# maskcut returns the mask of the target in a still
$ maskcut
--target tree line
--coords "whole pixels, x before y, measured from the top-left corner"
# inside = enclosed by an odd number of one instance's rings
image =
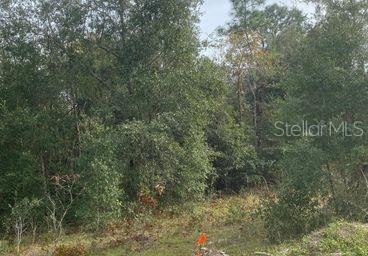
[[[219,47],[224,54],[218,62],[200,54],[205,44],[198,39],[199,1],[195,0],[7,0],[0,3],[0,233],[12,236],[20,243],[22,234],[52,231],[57,241],[67,227],[82,226],[94,230],[104,228],[109,221],[134,214],[142,205],[154,209],[201,198],[214,193],[235,193],[252,187],[265,186],[274,190],[275,200],[268,201],[262,213],[271,240],[280,240],[310,231],[338,216],[358,220],[366,220],[368,212],[367,192],[368,184],[366,132],[359,136],[325,135],[321,136],[275,137],[275,121],[298,123],[305,121],[317,125],[323,123],[346,123],[349,129],[357,122],[367,122],[367,28],[367,1],[327,0],[312,1],[317,7],[314,19],[309,19],[298,9],[268,4],[261,0],[233,0],[232,22],[218,30]]]

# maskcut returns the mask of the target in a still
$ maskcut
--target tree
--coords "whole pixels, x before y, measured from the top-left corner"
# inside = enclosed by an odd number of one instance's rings
[[[158,182],[166,187],[161,201],[170,202],[202,196],[208,186],[208,178],[213,172],[210,147],[206,140],[206,128],[225,103],[226,86],[217,66],[207,59],[200,57],[196,29],[198,1],[165,1],[161,0],[125,1],[31,0],[25,1],[3,1],[0,6],[1,19],[0,60],[1,69],[0,80],[1,119],[0,130],[0,198],[0,218],[10,215],[9,206],[29,195],[44,199],[43,210],[51,215],[56,228],[60,231],[69,222],[88,222],[97,227],[116,217],[133,202],[137,202],[142,189],[153,193]],[[81,177],[71,186],[54,182],[52,177]]]
[[[366,28],[367,20],[365,15],[366,3],[358,1],[322,1],[326,13],[319,17],[318,21],[304,36],[298,49],[290,59],[287,75],[281,83],[285,87],[287,94],[287,99],[283,104],[280,118],[285,122],[302,125],[301,120],[310,127],[303,136],[292,137],[285,142],[289,144],[282,161],[290,164],[282,168],[287,175],[280,184],[283,188],[280,193],[281,199],[270,208],[275,209],[284,203],[288,204],[287,211],[295,216],[296,210],[305,207],[305,201],[313,202],[318,199],[319,205],[311,205],[299,212],[300,216],[309,211],[315,216],[320,215],[325,211],[332,211],[334,215],[358,219],[364,219],[367,215],[367,198],[363,195],[367,193],[366,189],[365,174],[361,170],[365,159],[364,154],[366,146],[366,139],[365,126],[358,126],[367,118],[367,114],[364,102],[367,96],[367,71],[365,67],[367,62],[367,46]],[[314,157],[317,164],[303,174],[299,171],[310,165],[307,161],[302,160],[317,150],[319,157]],[[292,224],[285,233],[290,234],[291,231],[306,232],[308,228],[295,228],[302,223],[306,226],[310,224],[306,218],[303,222]],[[276,221],[290,224],[290,217],[281,218]],[[304,150],[297,150],[302,144],[307,145]],[[325,185],[314,186],[322,180]],[[288,152],[300,152],[292,154]]]
[[[259,159],[257,169],[260,176],[269,181],[274,180],[275,163],[279,157],[278,144],[272,136],[273,118],[277,110],[276,102],[283,99],[285,95],[284,89],[279,86],[279,82],[283,77],[287,68],[286,60],[289,49],[283,48],[285,43],[296,42],[287,35],[292,31],[299,33],[303,30],[304,17],[299,10],[286,8],[275,4],[264,6],[264,1],[246,1],[233,1],[233,20],[227,29],[221,32],[225,35],[225,53],[224,64],[228,70],[231,83],[233,84],[236,97],[236,107],[238,114],[237,120],[240,125],[251,127],[252,133],[254,139],[252,143],[256,150]]]

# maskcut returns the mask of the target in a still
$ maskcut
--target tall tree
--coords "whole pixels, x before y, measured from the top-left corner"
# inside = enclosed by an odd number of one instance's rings
[[[366,174],[364,170],[366,159],[366,127],[364,123],[367,118],[367,113],[365,105],[368,84],[366,67],[367,63],[367,3],[363,1],[320,1],[321,7],[325,10],[317,19],[316,24],[307,32],[300,42],[299,46],[290,59],[287,75],[281,83],[285,86],[287,98],[282,109],[280,119],[291,124],[303,126],[304,134],[289,137],[286,141],[288,145],[285,149],[283,160],[283,180],[280,195],[280,199],[273,207],[274,219],[270,218],[271,230],[277,225],[276,232],[270,232],[279,239],[278,235],[307,232],[321,224],[318,220],[328,210],[339,216],[354,218],[365,218],[368,204],[366,197],[362,196],[367,193]],[[325,202],[322,207],[316,202],[315,198]],[[281,209],[286,207],[288,213],[281,213]],[[276,223],[289,223],[280,226]]]
[[[10,212],[9,205],[14,205],[25,197],[37,197],[43,200],[46,210],[51,216],[56,205],[71,210],[61,219],[76,221],[75,216],[90,220],[96,220],[98,227],[103,221],[103,215],[109,218],[117,215],[131,201],[138,201],[142,193],[155,197],[155,186],[166,187],[160,202],[166,202],[202,196],[207,186],[207,179],[213,170],[210,159],[211,151],[206,141],[206,127],[225,103],[226,87],[217,66],[207,59],[199,57],[199,44],[196,29],[198,1],[128,0],[87,1],[77,0],[30,0],[26,1],[3,1],[0,6],[1,19],[0,60],[1,69],[0,78],[1,108],[0,151],[1,167],[0,182],[0,213],[3,217]],[[61,197],[60,188],[69,188],[72,181],[74,191]],[[70,197],[75,204],[70,206]]]
[[[272,136],[272,118],[276,109],[275,102],[285,97],[285,92],[277,83],[283,78],[286,68],[286,60],[288,51],[284,49],[284,42],[294,41],[287,35],[293,32],[300,33],[303,29],[304,18],[300,10],[290,9],[277,5],[265,5],[265,1],[233,0],[233,20],[224,32],[227,38],[226,45],[225,64],[228,68],[237,98],[238,123],[252,127],[254,140],[253,144],[261,160],[258,166],[259,173],[269,180],[272,176],[272,172],[275,168],[274,164],[277,157],[276,143]]]

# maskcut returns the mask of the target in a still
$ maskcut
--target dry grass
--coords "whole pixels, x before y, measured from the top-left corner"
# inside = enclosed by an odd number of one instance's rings
[[[176,255],[191,255],[196,248],[195,243],[197,236],[202,232],[206,232],[208,239],[207,246],[219,249],[230,255],[253,255],[254,251],[261,247],[268,247],[266,236],[261,221],[257,218],[255,214],[261,203],[261,199],[265,194],[262,192],[254,192],[240,196],[236,196],[214,199],[199,203],[190,204],[183,206],[184,210],[179,214],[173,214],[171,209],[162,214],[151,219],[146,217],[140,220],[143,222],[135,222],[129,233],[136,233],[140,239],[133,238],[122,244],[116,248],[105,251],[98,252],[94,255]]]
[[[142,212],[133,219],[120,220],[110,224],[105,233],[100,235],[81,233],[65,236],[58,246],[70,256],[88,255],[93,256],[121,256],[125,255],[138,256],[181,256],[192,255],[198,248],[195,243],[198,236],[202,232],[206,233],[208,239],[206,247],[226,252],[230,256],[242,256],[252,255],[256,252],[267,251],[276,256],[329,255],[350,255],[363,256],[368,254],[368,226],[363,224],[341,222],[333,223],[328,227],[315,232],[298,241],[291,242],[276,246],[268,243],[262,222],[256,213],[262,206],[263,199],[268,198],[270,194],[260,191],[235,196],[209,199],[201,202],[189,203],[175,207],[169,207],[162,211],[152,211]],[[22,249],[24,256],[50,256],[55,250],[55,245],[47,242],[46,235],[43,242],[33,245],[25,245]],[[0,255],[16,255],[6,252],[7,244],[0,242]],[[83,248],[83,250],[73,250],[76,248]]]
[[[260,247],[268,247],[261,221],[255,215],[261,204],[261,198],[266,197],[266,192],[256,191],[241,195],[219,198],[213,198],[200,202],[189,202],[183,205],[167,208],[162,211],[153,211],[149,214],[143,212],[134,219],[126,219],[110,223],[106,232],[102,235],[96,236],[92,234],[75,234],[64,237],[61,243],[64,247],[74,247],[78,245],[86,248],[90,255],[191,255],[196,248],[195,241],[199,233],[204,232],[208,235],[207,246],[222,250],[231,255],[250,255]],[[37,256],[42,256],[54,249],[54,245],[46,243],[33,246],[24,246],[22,255],[28,255],[33,251],[37,251]]]

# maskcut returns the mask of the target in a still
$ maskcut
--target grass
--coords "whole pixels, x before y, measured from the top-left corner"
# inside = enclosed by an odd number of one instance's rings
[[[289,243],[280,247],[277,252],[273,252],[275,256],[306,256],[313,255],[318,256],[327,255],[364,256],[368,255],[368,225],[360,223],[351,223],[340,221],[331,224],[327,227],[306,236],[300,241],[293,244]]]
[[[256,216],[255,212],[259,207],[261,202],[259,193],[250,193],[243,196],[235,196],[198,203],[185,206],[184,212],[177,216],[163,215],[159,218],[152,219],[141,223],[141,228],[133,228],[137,234],[135,239],[109,250],[92,254],[97,256],[132,255],[146,256],[157,255],[167,256],[175,255],[179,256],[183,255],[192,255],[196,249],[195,240],[202,231],[208,236],[207,247],[214,248],[223,251],[230,255],[253,255],[258,248],[265,248],[269,247],[263,227],[260,221]],[[156,230],[157,226],[160,231]]]
[[[124,255],[141,256],[179,256],[192,255],[196,248],[196,240],[200,233],[205,232],[208,238],[206,247],[226,252],[230,256],[245,256],[252,255],[256,252],[268,252],[274,256],[340,255],[355,256],[368,255],[368,225],[356,223],[336,222],[299,240],[277,245],[273,245],[268,242],[262,221],[256,213],[262,204],[262,198],[267,198],[267,193],[261,192],[255,192],[242,195],[213,199],[200,202],[183,204],[179,207],[170,207],[160,212],[154,211],[148,214],[147,211],[136,216],[135,220],[129,219],[121,220],[110,224],[106,232],[100,235],[81,233],[72,234],[64,237],[59,246],[69,248],[73,251],[85,251],[90,256],[120,256]],[[24,255],[51,255],[55,248],[45,237],[37,245],[25,245],[22,249]],[[16,255],[7,253],[8,244],[0,241],[0,255]],[[71,256],[78,256],[82,254],[67,254]]]
[[[6,255],[10,250],[9,245],[7,241],[0,240],[0,255]]]
[[[200,202],[189,202],[183,205],[170,207],[161,212],[153,211],[149,213],[145,212],[136,216],[135,220],[127,219],[111,223],[105,233],[98,236],[91,234],[79,233],[65,236],[59,245],[78,248],[82,247],[87,249],[89,256],[140,255],[145,256],[156,255],[178,255],[192,255],[196,248],[196,240],[199,234],[203,232],[207,234],[208,240],[205,246],[223,251],[230,255],[251,255],[259,248],[269,248],[261,220],[255,214],[261,204],[261,198],[266,196],[264,192],[250,192],[243,195],[210,199]],[[56,248],[44,237],[37,245],[23,245],[22,251],[24,255],[30,255],[31,251],[33,255],[42,256]]]

